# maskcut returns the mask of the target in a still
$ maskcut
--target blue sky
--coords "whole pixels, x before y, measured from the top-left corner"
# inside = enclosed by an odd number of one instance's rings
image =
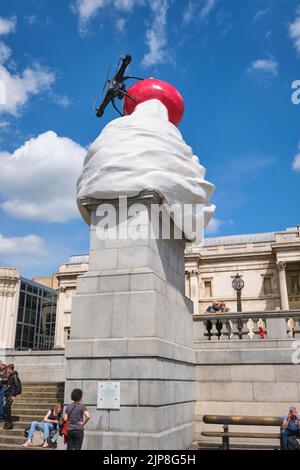
[[[75,203],[75,183],[80,171],[86,148],[97,136],[105,124],[116,116],[111,108],[102,120],[91,119],[93,101],[103,86],[104,77],[109,66],[115,67],[120,56],[129,53],[133,56],[132,73],[146,77],[155,77],[173,83],[185,98],[186,112],[180,128],[184,138],[207,169],[207,179],[217,185],[213,200],[217,207],[216,217],[208,230],[209,236],[281,230],[299,224],[300,132],[300,107],[291,102],[292,83],[300,78],[300,1],[287,0],[140,0],[0,0],[0,80],[6,84],[6,102],[0,105],[0,265],[19,267],[26,277],[52,274],[71,254],[88,253],[88,228],[80,218]]]

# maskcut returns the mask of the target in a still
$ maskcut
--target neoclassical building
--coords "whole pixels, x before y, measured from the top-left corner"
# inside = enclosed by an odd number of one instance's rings
[[[238,273],[243,279],[245,286],[242,292],[242,303],[243,311],[248,312],[300,309],[300,225],[283,231],[258,234],[240,235],[206,239],[203,246],[194,246],[186,251],[185,259],[186,279],[186,293],[193,301],[195,314],[204,313],[209,305],[215,300],[224,300],[232,312],[236,311],[236,293],[232,286],[232,280]],[[37,282],[29,281],[20,277],[20,273],[16,269],[0,268],[0,346],[10,348],[18,347],[26,348],[52,345],[52,337],[55,324],[55,340],[54,345],[58,348],[63,348],[70,334],[72,303],[72,296],[76,293],[77,277],[87,272],[89,260],[87,255],[71,256],[68,262],[61,265],[53,279],[36,278]]]
[[[300,225],[280,232],[231,236],[207,239],[202,247],[195,246],[186,251],[186,294],[194,301],[195,313],[202,313],[213,300],[223,300],[233,312],[236,308],[236,293],[232,286],[232,279],[238,274],[243,278],[245,286],[242,292],[242,301],[243,311],[263,311],[300,309]]]
[[[186,251],[185,261],[186,271],[186,294],[193,300],[195,313],[204,313],[207,307],[214,300],[223,300],[232,311],[236,311],[236,293],[232,286],[232,280],[238,272],[246,283],[242,293],[242,301],[243,311],[263,311],[300,309],[300,225],[281,232],[230,236],[206,239],[203,246],[194,246]],[[56,276],[59,281],[59,287],[55,345],[62,348],[69,336],[71,320],[72,297],[76,290],[77,277],[88,270],[88,255],[70,257],[68,262],[61,265]]]
[[[71,318],[72,298],[76,291],[77,281],[78,276],[82,275],[88,271],[88,255],[82,255],[80,256],[71,256],[68,262],[60,265],[59,270],[55,275],[58,280],[59,287],[58,290],[58,298],[56,324],[55,346],[59,348],[64,346],[70,335]]]

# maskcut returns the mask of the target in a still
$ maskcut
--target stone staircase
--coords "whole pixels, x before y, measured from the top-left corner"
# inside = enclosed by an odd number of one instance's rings
[[[3,422],[0,423],[0,450],[23,450],[22,445],[25,441],[24,434],[25,429],[30,425],[32,421],[42,421],[48,410],[54,407],[57,400],[64,400],[64,383],[42,383],[38,384],[34,383],[22,383],[22,395],[17,397],[12,409],[13,413],[14,429],[9,431],[3,430]]]

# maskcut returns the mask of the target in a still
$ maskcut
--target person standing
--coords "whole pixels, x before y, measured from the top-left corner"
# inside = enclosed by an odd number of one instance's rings
[[[0,381],[0,421],[4,421],[4,390],[3,385],[1,379]]]
[[[84,436],[84,427],[90,418],[90,416],[85,406],[82,402],[82,398],[83,392],[79,389],[74,389],[71,395],[71,398],[73,402],[72,404],[67,406],[65,412],[64,417],[64,421],[68,421],[67,444],[67,450],[81,450]]]
[[[8,430],[12,430],[14,426],[13,427],[12,414],[12,405],[17,396],[21,394],[22,390],[22,386],[17,371],[14,370],[14,364],[9,364],[6,369],[8,379],[4,394],[4,400],[5,404],[4,408],[5,420],[4,428],[2,429]]]

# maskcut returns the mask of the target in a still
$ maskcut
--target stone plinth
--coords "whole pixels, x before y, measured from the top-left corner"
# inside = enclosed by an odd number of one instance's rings
[[[195,387],[195,361],[193,347],[192,302],[184,296],[184,240],[146,239],[100,240],[97,235],[97,211],[100,201],[89,202],[85,203],[91,212],[91,238],[89,271],[78,279],[77,293],[73,299],[71,333],[71,338],[66,347],[67,367],[66,402],[72,389],[78,387],[83,389],[84,398],[92,417],[86,431],[84,449],[187,449],[194,439]],[[113,381],[121,383],[121,410],[96,410],[97,381]],[[152,193],[128,201],[129,208],[133,209],[133,204],[142,204],[140,210],[146,225],[151,223],[150,205],[160,203],[156,195]]]

